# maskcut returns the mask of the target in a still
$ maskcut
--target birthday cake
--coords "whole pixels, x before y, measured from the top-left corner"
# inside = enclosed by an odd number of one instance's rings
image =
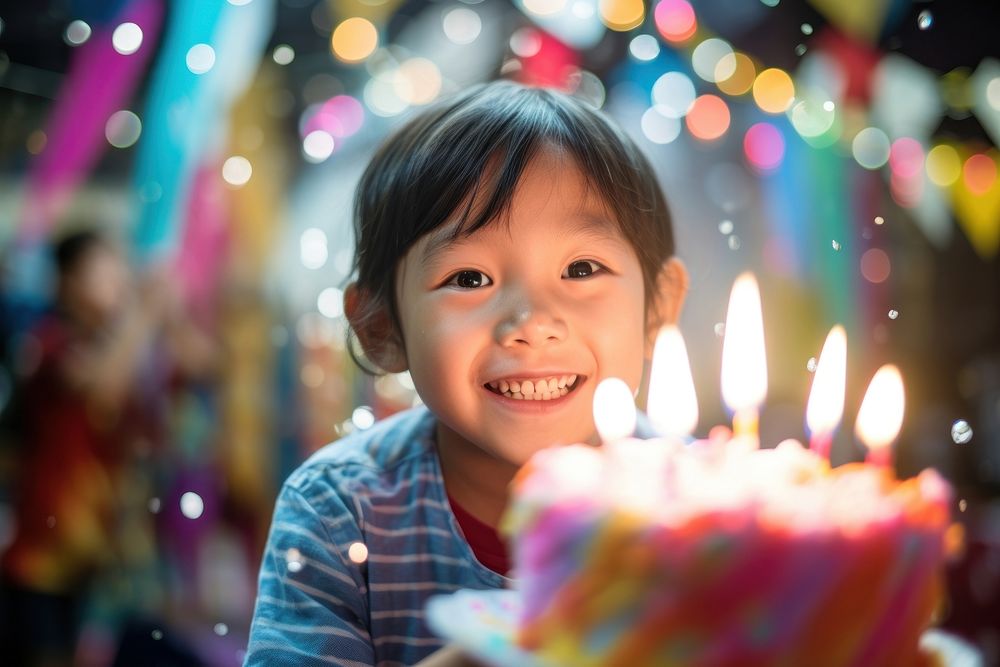
[[[932,469],[900,482],[886,466],[851,464],[836,467],[792,440],[771,449],[759,449],[736,437],[685,445],[671,439],[623,440],[599,448],[577,445],[540,451],[520,472],[513,485],[513,499],[503,527],[511,539],[521,602],[515,642],[548,664],[572,666],[664,666],[782,665],[894,667],[935,664],[920,648],[920,637],[931,623],[943,599],[943,565],[957,544],[950,518],[951,487]]]

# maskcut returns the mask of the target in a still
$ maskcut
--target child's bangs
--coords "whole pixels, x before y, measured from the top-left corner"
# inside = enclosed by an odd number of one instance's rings
[[[507,221],[510,207],[525,169],[536,156],[547,151],[554,153],[569,168],[575,168],[584,176],[586,188],[585,197],[596,197],[606,208],[624,238],[635,239],[635,214],[648,207],[643,205],[649,194],[638,192],[633,165],[629,164],[627,152],[615,137],[608,142],[607,129],[586,116],[594,112],[571,108],[564,99],[554,98],[543,89],[516,89],[523,99],[508,100],[509,108],[491,108],[500,118],[482,118],[482,127],[469,127],[469,137],[486,136],[499,124],[498,141],[495,145],[477,147],[482,152],[466,154],[464,162],[471,175],[462,191],[452,193],[452,209],[447,218],[457,221],[449,240],[456,240],[494,223]],[[456,157],[442,146],[442,151]]]

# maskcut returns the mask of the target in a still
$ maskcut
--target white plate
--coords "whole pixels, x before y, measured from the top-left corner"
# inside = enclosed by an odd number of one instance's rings
[[[458,645],[477,659],[492,667],[564,667],[542,659],[522,649],[514,643],[515,630],[521,603],[516,590],[461,590],[449,595],[434,596],[428,600],[426,617],[429,628],[440,636]],[[968,643],[943,631],[931,628],[921,638],[921,646],[936,652],[945,667],[983,667],[984,662],[981,654]]]
[[[514,642],[516,623],[521,604],[516,590],[460,590],[453,594],[434,596],[427,601],[426,620],[431,630],[440,636],[458,645],[477,659],[493,667],[560,667],[542,660],[518,647]]]

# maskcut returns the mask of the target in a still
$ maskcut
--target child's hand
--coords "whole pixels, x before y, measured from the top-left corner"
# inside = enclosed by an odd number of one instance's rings
[[[446,646],[418,663],[415,667],[482,667],[481,663],[476,662],[470,658],[458,647],[452,644]]]

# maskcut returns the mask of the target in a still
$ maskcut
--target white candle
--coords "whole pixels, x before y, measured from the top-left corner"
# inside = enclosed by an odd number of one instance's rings
[[[650,383],[647,402],[647,409],[651,423],[661,434],[683,437],[691,435],[697,424],[699,414],[696,394],[687,352],[683,337],[676,326],[670,325],[660,329],[655,345],[650,374]]]
[[[608,378],[601,381],[595,391],[593,402],[593,414],[596,428],[603,443],[610,443],[631,436],[635,429],[636,423],[636,409],[632,392],[628,385],[622,380],[617,378]]]
[[[756,441],[758,437],[757,423],[759,406],[764,402],[767,390],[767,374],[762,313],[759,289],[754,275],[748,272],[737,277],[731,292],[726,321],[722,358],[722,395],[727,407],[734,412],[734,434]]]

